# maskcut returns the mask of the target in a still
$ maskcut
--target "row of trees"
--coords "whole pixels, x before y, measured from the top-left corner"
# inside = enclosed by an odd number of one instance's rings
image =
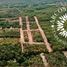
[[[9,27],[18,28],[19,26],[19,22],[7,22],[9,21],[6,22],[0,21],[0,27],[5,28],[11,28]]]
[[[0,37],[19,37],[20,35],[19,31],[17,29],[11,30],[13,29],[4,29],[0,31]]]

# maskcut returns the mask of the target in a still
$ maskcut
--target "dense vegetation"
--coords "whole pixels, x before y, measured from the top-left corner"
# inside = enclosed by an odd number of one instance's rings
[[[61,51],[60,52],[56,51],[56,52],[49,54],[45,54],[51,67],[63,67],[67,66],[67,59]]]
[[[7,29],[1,29],[0,32],[0,37],[19,37],[20,36],[19,31],[18,29],[11,29],[5,28]]]
[[[8,44],[4,45],[0,45],[0,66],[21,66],[19,65],[28,66],[35,65],[33,66],[38,65],[42,66],[41,65],[43,66],[43,63],[41,58],[39,54],[44,51],[42,51],[42,48],[41,46],[38,48],[37,49],[36,51],[34,47],[34,46],[32,46],[32,50],[33,50],[35,51],[31,51],[30,49],[26,50],[28,52],[23,53],[21,52],[21,48],[19,44],[11,45],[13,44],[6,45]],[[67,66],[67,59],[61,51],[57,51],[55,52],[48,54],[50,53],[45,53],[45,57],[46,56],[51,67],[55,67],[53,66],[58,67],[64,66],[63,67]],[[37,48],[39,46],[36,46]],[[39,51],[37,51],[38,50],[39,48]],[[30,48],[30,47],[29,46],[29,48]],[[62,64],[62,65],[61,66],[61,64]],[[41,49],[40,49],[40,48],[41,48]]]
[[[18,28],[19,27],[19,23],[17,22],[10,22],[6,21],[8,22],[2,21],[0,21],[0,27],[5,28],[11,28],[9,27]]]

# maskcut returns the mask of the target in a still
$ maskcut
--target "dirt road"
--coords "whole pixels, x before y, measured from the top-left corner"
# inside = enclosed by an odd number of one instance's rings
[[[23,47],[24,40],[24,36],[22,28],[22,19],[23,18],[19,17],[19,21],[20,29],[20,42],[22,50],[22,53],[24,48]]]
[[[28,21],[28,16],[26,16],[26,20],[27,32],[29,40],[29,44],[32,44],[33,43],[33,39],[32,34],[30,28],[29,19]]]
[[[36,16],[34,18],[39,29],[41,35],[44,41],[45,45],[48,50],[48,52],[52,52],[53,51],[51,47],[50,48],[50,44],[49,44],[45,34],[44,32],[40,26]]]

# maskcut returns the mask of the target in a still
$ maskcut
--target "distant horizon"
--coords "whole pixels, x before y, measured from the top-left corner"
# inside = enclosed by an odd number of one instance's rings
[[[48,0],[50,1],[46,0],[0,0],[0,4],[9,4],[7,3],[12,4],[16,3],[14,4],[19,3],[29,3],[27,4],[32,3],[55,3],[59,1],[62,1],[60,0]],[[67,0],[64,0],[64,2],[67,2]]]

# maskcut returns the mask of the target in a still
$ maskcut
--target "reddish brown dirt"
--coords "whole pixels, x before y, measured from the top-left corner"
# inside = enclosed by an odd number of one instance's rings
[[[22,48],[22,52],[23,52],[23,48],[24,36],[22,28],[22,19],[23,18],[19,17],[19,21],[20,29],[20,43]]]
[[[26,20],[27,32],[29,40],[29,44],[32,44],[33,43],[33,39],[32,34],[30,30],[29,19],[28,21],[28,16],[26,16]]]

